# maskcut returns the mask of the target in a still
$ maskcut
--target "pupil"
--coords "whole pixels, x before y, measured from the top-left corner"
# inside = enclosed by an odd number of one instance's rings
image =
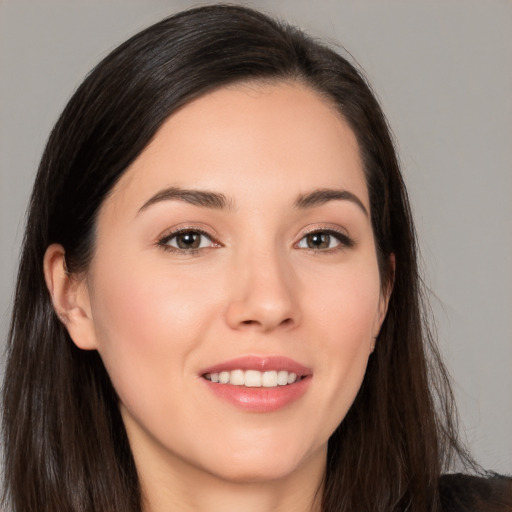
[[[198,248],[200,244],[200,234],[192,232],[184,233],[179,235],[177,239],[177,243],[178,247],[183,249]]]
[[[323,233],[314,233],[309,235],[308,236],[308,245],[310,248],[321,249],[328,248],[330,240],[330,235]]]

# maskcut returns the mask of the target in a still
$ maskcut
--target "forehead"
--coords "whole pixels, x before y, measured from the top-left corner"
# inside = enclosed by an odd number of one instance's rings
[[[295,83],[249,83],[233,85],[213,91],[192,101],[170,116],[161,127],[151,142],[127,170],[115,187],[110,199],[130,202],[137,195],[140,201],[155,193],[155,189],[173,186],[195,187],[219,191],[243,201],[258,193],[266,195],[271,191],[279,191],[282,198],[288,192],[295,197],[315,187],[344,188],[358,195],[369,210],[368,197],[356,136],[337,110],[318,93],[305,86]]]

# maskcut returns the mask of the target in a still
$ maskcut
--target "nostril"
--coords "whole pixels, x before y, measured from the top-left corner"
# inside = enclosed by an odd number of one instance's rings
[[[243,325],[249,326],[256,325],[260,325],[258,324],[262,323],[256,320],[245,320],[240,323]],[[287,326],[293,323],[293,319],[291,318],[287,318],[285,319],[278,324],[282,326]]]

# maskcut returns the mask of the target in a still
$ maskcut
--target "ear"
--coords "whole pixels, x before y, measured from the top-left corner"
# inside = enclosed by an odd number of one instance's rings
[[[387,281],[386,286],[382,289],[381,296],[379,303],[377,318],[375,324],[372,342],[370,347],[371,353],[374,350],[377,338],[387,313],[389,302],[394,284],[396,264],[396,259],[393,252],[389,257],[389,274],[387,277]]]
[[[57,315],[66,327],[70,336],[77,347],[86,350],[92,350],[97,348],[95,332],[86,280],[85,278],[73,275],[68,272],[66,265],[64,248],[58,244],[52,244],[47,248],[44,258],[44,272],[46,284],[52,299],[53,305]]]

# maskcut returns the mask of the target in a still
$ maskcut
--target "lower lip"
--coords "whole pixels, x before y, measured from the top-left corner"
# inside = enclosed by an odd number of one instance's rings
[[[300,399],[305,393],[312,378],[308,376],[294,383],[285,386],[269,387],[257,387],[253,388],[235,385],[214,383],[206,379],[203,380],[211,391],[218,396],[240,409],[252,412],[273,412],[281,409]]]

